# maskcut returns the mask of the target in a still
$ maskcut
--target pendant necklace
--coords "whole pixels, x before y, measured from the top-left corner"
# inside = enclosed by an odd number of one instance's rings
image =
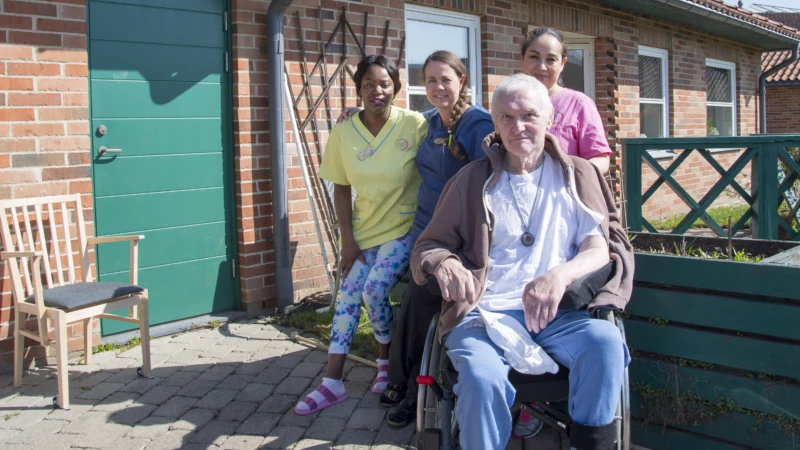
[[[547,160],[543,160],[540,170],[539,180],[536,184],[537,190],[531,211],[528,216],[528,221],[526,222],[522,214],[514,189],[514,187],[511,181],[510,173],[507,172],[509,185],[514,201],[514,205],[524,226],[524,232],[520,239],[523,245],[529,247],[533,245],[535,241],[534,235],[530,232],[530,227],[532,224],[532,213],[536,210],[541,192],[541,184],[545,169],[544,165]]]
[[[370,157],[375,153],[376,153],[386,140],[391,134],[399,119],[399,115],[395,120],[391,128],[382,141],[374,148],[370,145],[371,141],[366,138],[358,129],[355,125],[354,120],[350,121],[354,129],[361,138],[367,143],[368,147],[364,150],[358,154],[358,159],[362,161]]]

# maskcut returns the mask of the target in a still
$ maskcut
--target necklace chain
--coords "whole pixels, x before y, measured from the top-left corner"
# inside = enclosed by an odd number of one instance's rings
[[[537,190],[531,210],[528,216],[528,221],[526,221],[522,214],[522,210],[516,196],[514,187],[511,181],[511,174],[507,172],[508,183],[514,200],[514,204],[516,211],[517,211],[524,226],[525,233],[530,234],[530,226],[532,223],[532,215],[536,208],[537,207],[541,192],[541,184],[545,168],[544,166],[546,161],[545,159],[540,167],[539,181],[536,184]]]

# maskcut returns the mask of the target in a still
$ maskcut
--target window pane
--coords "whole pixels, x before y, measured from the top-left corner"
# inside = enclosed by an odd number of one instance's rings
[[[412,20],[406,20],[406,46],[407,52],[406,57],[408,65],[408,81],[411,86],[424,86],[421,70],[425,60],[432,52],[439,50],[447,50],[458,56],[469,70],[469,55],[468,28],[464,27]]]
[[[410,94],[409,97],[409,101],[410,109],[414,111],[421,112],[429,110],[435,107],[427,101],[426,95],[418,94]]]
[[[706,74],[707,96],[707,102],[732,102],[731,83],[731,70],[723,69],[712,67],[706,67]]]
[[[585,93],[584,54],[584,49],[570,49],[568,52],[568,58],[566,66],[562,73],[562,79],[565,86],[571,89]]]
[[[639,74],[640,98],[659,99],[664,99],[662,85],[663,87],[662,76],[662,62],[661,58],[639,55]]]
[[[710,136],[733,136],[733,108],[728,106],[707,106],[707,134]]]
[[[655,138],[664,137],[663,129],[664,125],[663,105],[657,104],[646,104],[640,103],[640,137]]]

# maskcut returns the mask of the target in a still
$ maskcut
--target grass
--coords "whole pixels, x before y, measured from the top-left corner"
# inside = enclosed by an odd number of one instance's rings
[[[729,215],[734,225],[751,207],[747,204],[742,204],[738,205],[732,205],[713,208],[706,210],[710,217],[724,228],[727,227],[727,222]],[[673,230],[683,219],[686,215],[678,215],[658,220],[650,220],[651,225],[658,230]],[[697,219],[690,228],[707,228],[708,226],[701,219]],[[748,218],[743,227],[745,229],[749,229],[750,225],[750,221]]]
[[[728,260],[739,262],[750,262],[757,263],[765,257],[762,255],[752,255],[742,250],[737,250],[733,247],[730,259],[728,256],[727,251],[716,247],[712,250],[705,250],[691,246],[681,248],[676,242],[673,249],[666,247],[662,244],[660,248],[639,249],[639,251],[658,254],[667,254],[707,259]]]
[[[101,344],[92,348],[92,354],[95,354],[110,351],[118,351],[121,353],[128,350],[141,344],[141,339],[138,337],[134,337],[126,343],[122,344],[118,344],[109,342],[104,344]]]
[[[323,344],[329,345],[330,340],[330,336],[334,312],[332,309],[322,313],[318,313],[313,309],[304,309],[278,318],[278,324],[284,326],[289,326],[300,329],[304,333],[308,333],[315,334]],[[375,359],[379,353],[379,348],[372,331],[365,308],[362,305],[361,310],[359,325],[353,338],[350,349],[350,353],[369,359]]]

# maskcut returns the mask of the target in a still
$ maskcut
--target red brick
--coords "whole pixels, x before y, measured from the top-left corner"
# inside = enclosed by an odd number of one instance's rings
[[[80,49],[87,49],[87,40],[85,35],[63,35],[63,47],[67,48]]]
[[[86,34],[86,22],[83,20],[78,21],[74,20],[48,19],[41,19],[41,18],[36,21],[37,30],[62,33],[79,34]]]
[[[43,196],[64,195],[68,193],[68,183],[64,182],[50,182],[46,183],[34,183],[18,185],[13,186],[13,194],[15,198],[26,198]]]
[[[73,77],[88,77],[88,64],[67,64],[65,67],[65,75]]]
[[[8,102],[9,106],[57,106],[61,104],[61,98],[60,94],[54,93],[32,93],[28,94],[16,93],[9,93],[9,97]]]
[[[12,134],[17,137],[38,136],[56,136],[64,134],[64,125],[61,123],[21,123],[21,124],[12,124]]]
[[[59,16],[60,18],[80,20],[86,21],[86,6],[59,6]]]
[[[7,184],[27,183],[39,181],[38,175],[38,171],[34,169],[26,169],[22,170],[3,170],[3,176],[2,183]]]
[[[6,169],[10,167],[10,155],[8,154],[0,154],[0,169]]]
[[[76,78],[75,79],[59,78],[41,78],[38,82],[38,90],[41,91],[75,92],[84,92],[88,91],[88,79],[84,78],[80,79]]]
[[[31,121],[35,120],[35,113],[34,109],[28,108],[0,108],[0,121]]]
[[[42,172],[42,181],[65,180],[80,178],[89,178],[91,174],[90,166],[86,165],[86,166],[65,167],[55,168],[45,168]]]
[[[8,41],[15,44],[22,44],[36,46],[62,46],[62,37],[60,34],[35,32],[15,31],[8,31],[9,36]]]
[[[56,5],[46,4],[39,2],[15,1],[5,0],[3,3],[4,11],[8,13],[20,14],[36,16],[48,16],[55,17],[57,14],[57,9]]]
[[[33,21],[30,17],[12,15],[0,14],[0,28],[14,29],[31,30]]]
[[[16,91],[20,90],[31,91],[33,90],[33,78],[17,78],[5,77],[0,79],[0,90],[9,91]]]
[[[67,121],[82,120],[88,120],[88,110],[83,107],[60,107],[58,108],[38,108],[38,119],[42,121],[59,121],[63,120]]]
[[[70,62],[88,62],[88,55],[86,50],[62,49],[42,49],[38,54],[38,60],[41,61]]]
[[[34,139],[0,139],[0,153],[30,152],[35,151],[36,147],[36,143]]]
[[[61,66],[58,64],[36,63],[8,63],[7,67],[8,75],[24,75],[47,76],[61,75]]]
[[[64,106],[88,106],[88,94],[64,94],[63,96]]]

